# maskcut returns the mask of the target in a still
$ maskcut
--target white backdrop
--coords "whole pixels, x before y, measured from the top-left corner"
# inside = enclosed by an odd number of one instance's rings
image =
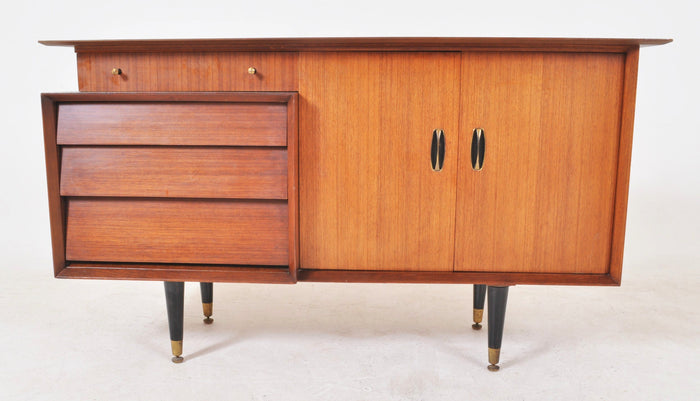
[[[70,48],[49,48],[36,43],[42,39],[83,39],[340,36],[513,36],[674,38],[673,44],[642,49],[640,57],[628,227],[643,233],[628,232],[627,253],[661,248],[666,253],[693,255],[700,239],[696,209],[700,202],[700,137],[698,115],[700,32],[698,28],[698,2],[691,0],[650,1],[646,0],[566,2],[561,0],[499,1],[459,1],[383,2],[378,0],[343,2],[295,0],[197,2],[172,0],[154,2],[122,0],[116,1],[30,1],[7,3],[2,16],[3,61],[0,70],[2,90],[0,113],[0,172],[2,179],[0,194],[0,263],[3,268],[37,269],[38,273],[49,274],[50,248],[39,92],[77,91],[75,55]]]
[[[665,269],[659,274],[674,279],[695,285],[700,284],[700,212],[700,114],[698,98],[700,91],[700,37],[698,0],[593,0],[572,2],[561,0],[465,1],[436,0],[391,2],[376,0],[333,2],[305,0],[285,1],[160,1],[128,0],[106,1],[67,1],[47,0],[4,3],[0,23],[3,54],[0,66],[0,177],[0,279],[6,285],[13,272],[21,270],[42,279],[50,277],[52,268],[39,93],[46,92],[77,91],[76,60],[71,48],[43,47],[36,42],[43,39],[94,39],[347,36],[501,36],[674,38],[673,44],[642,49],[640,57],[625,262],[622,280],[630,269]],[[0,290],[0,308],[8,308],[17,303]],[[11,329],[11,322],[0,321],[0,334]],[[697,313],[687,318],[698,319]]]

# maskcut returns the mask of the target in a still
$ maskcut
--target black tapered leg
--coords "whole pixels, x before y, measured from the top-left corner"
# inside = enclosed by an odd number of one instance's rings
[[[482,327],[481,323],[483,318],[483,313],[487,287],[488,286],[484,285],[474,284],[473,293],[473,317],[474,323],[471,327],[475,330],[480,330]]]
[[[508,291],[509,287],[505,286],[504,287],[488,286],[488,346],[489,364],[488,368],[491,372],[499,370],[499,366],[500,352],[503,334]]]
[[[213,283],[209,283],[201,282],[200,285],[202,302],[203,312],[205,319],[203,320],[205,324],[209,324],[213,323],[213,319],[211,318],[213,310]]]
[[[173,355],[172,362],[177,363],[181,363],[184,359],[182,357],[183,331],[184,299],[184,282],[168,282],[164,282],[166,299],[166,303],[172,352]]]

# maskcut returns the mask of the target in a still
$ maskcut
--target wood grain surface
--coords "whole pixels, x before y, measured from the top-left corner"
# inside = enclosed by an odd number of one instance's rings
[[[550,38],[502,37],[327,37],[325,38],[279,38],[197,39],[103,40],[56,40],[38,42],[50,46],[73,46],[78,53],[95,52],[105,53],[112,52],[191,52],[214,51],[224,52],[235,51],[417,51],[535,51],[600,52],[623,52],[632,47],[668,44],[672,39],[606,38]]]
[[[296,282],[296,278],[291,275],[289,269],[285,266],[251,266],[229,265],[168,264],[117,263],[97,262],[71,262],[56,276],[60,278],[92,279],[143,280],[172,281],[227,282],[260,283],[270,283],[291,284]]]
[[[455,270],[546,273],[608,273],[609,268],[619,143],[625,57],[621,54],[492,53],[464,53],[462,63],[462,131],[464,138],[471,137],[472,130],[478,127],[485,130],[486,148],[483,170],[476,173],[469,162],[461,162],[458,184]],[[469,161],[471,140],[460,142],[460,161]]]
[[[60,104],[57,130],[58,144],[63,145],[212,145],[235,146],[287,146],[287,115],[286,106],[281,104],[209,103],[147,103],[143,103],[96,103]]]
[[[61,172],[61,196],[160,197],[193,198],[287,199],[287,150],[277,148],[192,148],[170,147],[64,147]]]
[[[290,52],[160,52],[155,53],[81,53],[77,56],[79,89],[86,92],[183,91],[296,91],[298,74],[297,69],[297,54]],[[121,75],[112,75],[113,68],[121,69]],[[256,74],[250,74],[248,70],[251,66],[256,69]]]
[[[69,198],[68,203],[66,259],[70,261],[85,261],[157,263],[229,264],[252,265],[288,265],[288,213],[287,202],[281,201],[168,200],[148,199],[119,199]]]
[[[112,278],[208,277],[212,280],[288,282],[299,280],[321,281],[476,282],[502,286],[521,283],[611,285],[620,283],[639,45],[664,44],[669,40],[622,39],[476,38],[307,38],[287,39],[112,41],[47,42],[77,47],[81,90],[105,92],[44,95],[43,104],[55,273],[61,277]],[[289,201],[185,199],[194,188],[204,197],[257,197],[255,185],[216,181],[242,179],[259,184],[265,179],[248,165],[230,176],[240,146],[273,146],[272,152],[286,152],[287,177],[274,174],[275,188],[285,181]],[[445,168],[440,173],[430,170],[430,137],[436,127],[445,130],[447,141]],[[486,152],[483,171],[473,172],[470,163],[471,131],[478,126],[486,131]],[[211,91],[299,90],[300,117],[287,106],[296,104],[294,93],[212,92]],[[253,266],[290,266],[270,275]],[[241,271],[235,278],[226,272],[234,266]],[[214,152],[201,158],[187,151]],[[120,76],[110,74],[113,67],[123,69]],[[171,180],[164,192],[157,184]],[[116,199],[111,196],[149,196]]]
[[[347,270],[308,270],[302,269],[298,274],[298,281],[327,282],[374,283],[417,283],[454,284],[482,284],[498,286],[525,284],[615,286],[620,284],[613,280],[609,274],[585,274],[508,272],[469,272],[425,271],[385,271],[375,270],[369,271]]]
[[[627,52],[625,60],[625,72],[621,121],[621,130],[619,147],[618,168],[615,195],[615,209],[612,236],[612,243],[610,269],[610,275],[617,283],[621,282],[628,199],[633,135],[639,52],[637,47]]]
[[[299,161],[298,157],[299,153],[299,97],[296,92],[289,97],[287,105],[287,132],[288,136],[287,147],[287,158],[288,162],[287,169],[287,187],[289,227],[289,271],[292,281],[296,282],[297,278],[297,272],[300,266],[299,259],[299,245],[300,241],[299,234]]]
[[[308,268],[361,270],[375,269],[398,270],[452,270],[453,257],[455,185],[457,166],[457,125],[459,98],[459,53],[301,53],[300,58],[300,207],[301,267]],[[430,150],[433,129],[446,131],[446,156],[443,170],[437,173],[431,169]]]
[[[64,200],[60,195],[60,175],[59,166],[61,162],[61,150],[56,143],[56,131],[58,104],[49,96],[42,94],[41,99],[45,158],[49,212],[54,276],[58,275],[65,265],[65,204]]]

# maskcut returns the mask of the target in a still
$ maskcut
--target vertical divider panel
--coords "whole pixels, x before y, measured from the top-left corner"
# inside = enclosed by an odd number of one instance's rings
[[[297,282],[297,273],[299,266],[299,229],[298,225],[299,217],[298,194],[298,168],[299,164],[298,157],[298,94],[295,93],[290,96],[287,106],[288,123],[287,124],[288,139],[287,146],[288,167],[287,178],[288,176],[287,199],[289,210],[289,270],[291,278],[293,282]]]

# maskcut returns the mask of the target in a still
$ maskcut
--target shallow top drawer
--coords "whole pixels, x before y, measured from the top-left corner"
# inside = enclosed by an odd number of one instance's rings
[[[291,52],[184,52],[180,53],[78,53],[78,75],[80,91],[130,92],[159,91],[296,91],[298,84],[297,53]]]
[[[80,103],[59,105],[57,128],[57,144],[62,145],[205,145],[230,146],[287,146],[287,109],[285,104],[249,103],[186,103]]]

